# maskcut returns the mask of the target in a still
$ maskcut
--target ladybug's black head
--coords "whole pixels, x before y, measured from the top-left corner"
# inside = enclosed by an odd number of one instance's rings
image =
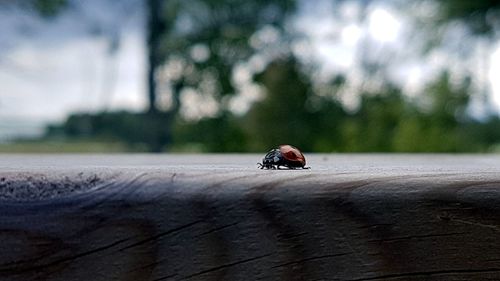
[[[280,150],[278,149],[272,149],[267,153],[263,159],[263,163],[266,164],[278,164],[282,160],[282,156]]]

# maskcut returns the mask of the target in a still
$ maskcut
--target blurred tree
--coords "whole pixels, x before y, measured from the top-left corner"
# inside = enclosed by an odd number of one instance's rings
[[[147,75],[148,97],[148,112],[155,114],[158,110],[156,101],[157,99],[157,91],[156,74],[165,57],[161,52],[161,39],[167,29],[167,23],[164,15],[166,12],[164,8],[166,0],[146,0],[147,13],[148,17],[147,35],[148,59]]]
[[[68,4],[68,0],[0,0],[0,8],[11,5],[20,6],[26,9],[35,11],[45,18],[51,18],[55,16]]]
[[[252,37],[260,30],[266,27],[273,30],[278,37],[283,31],[287,14],[293,10],[295,0],[258,0],[254,1],[238,0],[197,0],[191,1],[171,0],[165,2],[164,8],[165,14],[166,30],[162,35],[160,46],[161,56],[165,58],[161,71],[156,73],[157,81],[164,90],[160,95],[159,100],[168,101],[159,107],[176,117],[186,104],[182,105],[183,95],[187,91],[216,101],[217,109],[208,116],[198,116],[201,120],[197,126],[189,126],[190,122],[185,122],[178,118],[178,123],[175,130],[179,132],[187,132],[180,126],[185,125],[191,128],[212,128],[206,133],[213,135],[204,141],[208,148],[218,151],[231,147],[237,150],[242,150],[242,146],[238,144],[241,139],[240,134],[235,128],[233,118],[229,117],[228,97],[238,92],[233,79],[236,65],[247,62],[250,58],[258,52],[252,44]],[[220,143],[228,134],[232,136],[234,145]],[[164,127],[169,131],[172,124],[165,123]],[[187,141],[200,141],[200,138],[188,138]],[[219,148],[212,141],[219,140]],[[182,133],[185,137],[190,133]],[[211,126],[218,123],[218,127]]]
[[[96,114],[71,114],[62,125],[58,126],[53,125],[48,127],[46,133],[46,138],[65,138],[69,140],[76,140],[85,139],[105,141],[118,141],[127,145],[132,151],[135,148],[151,147],[151,145],[161,146],[170,136],[168,131],[162,130],[162,125],[154,122],[166,118],[165,116],[152,120],[150,114],[146,113],[133,113],[122,111],[116,112],[104,112]],[[156,140],[159,142],[151,144],[151,140]],[[163,113],[156,113],[159,115],[165,114]]]
[[[195,0],[191,1],[173,0],[144,0],[148,18],[147,35],[148,57],[148,113],[134,114],[124,112],[71,115],[62,127],[52,127],[48,134],[62,133],[70,138],[120,139],[133,147],[147,144],[152,151],[161,151],[173,140],[177,150],[194,149],[202,151],[263,151],[282,143],[290,143],[306,151],[381,152],[444,152],[485,151],[499,143],[500,136],[495,129],[500,122],[496,117],[480,122],[469,118],[466,111],[470,98],[470,81],[466,79],[459,86],[446,71],[429,85],[417,101],[409,101],[401,88],[386,81],[387,74],[384,67],[365,44],[360,46],[359,60],[363,81],[360,87],[348,94],[361,96],[358,110],[349,114],[338,101],[337,93],[345,88],[345,77],[335,76],[325,90],[319,91],[313,76],[287,49],[287,32],[285,23],[296,4],[294,0]],[[492,34],[497,23],[498,1],[435,0],[442,3],[445,19],[463,19],[479,34]],[[228,108],[230,97],[239,91],[235,81],[236,67],[245,64],[245,70],[265,91],[264,98],[255,104],[246,115],[235,117]],[[189,120],[180,116],[187,91],[196,95],[209,97],[216,101],[217,109],[213,114],[201,115]],[[51,17],[60,10],[69,0],[30,0],[42,15]],[[250,62],[256,55],[260,55],[262,66],[253,68]],[[370,11],[366,1],[361,1],[363,11]]]
[[[320,96],[313,93],[311,83],[308,77],[299,71],[300,65],[292,58],[274,60],[262,73],[258,74],[255,78],[265,89],[266,98],[254,106],[248,114],[248,120],[246,125],[251,149],[257,151],[266,150],[279,144],[291,143],[306,151],[332,151],[337,150],[340,143],[339,123],[345,116],[345,112],[337,101],[331,96]]]
[[[434,83],[430,84],[424,92],[423,102],[428,111],[429,115],[433,116],[434,120],[433,123],[441,125],[445,127],[454,127],[458,121],[464,121],[468,118],[466,111],[470,96],[469,90],[470,84],[470,79],[465,79],[460,85],[453,86],[450,75],[446,70],[437,79]]]
[[[437,0],[443,6],[441,18],[445,20],[456,19],[461,20],[467,23],[473,31],[479,34],[486,34],[491,35],[494,31],[494,29],[500,27],[500,1],[496,0],[476,0],[472,1],[468,0],[456,0],[452,1],[446,0]]]
[[[148,66],[147,70],[149,122],[158,126],[157,134],[151,134],[150,145],[152,151],[158,151],[171,140],[163,136],[169,136],[174,118],[179,113],[181,92],[188,87],[194,89],[199,93],[211,95],[216,98],[221,106],[221,112],[225,111],[224,96],[236,93],[232,81],[233,67],[238,63],[249,59],[256,51],[250,42],[251,36],[264,26],[272,26],[276,29],[283,29],[285,16],[294,6],[294,0],[251,1],[203,0],[190,1],[170,0],[144,0],[147,14],[147,34]],[[22,5],[28,3],[44,16],[51,17],[56,15],[61,9],[70,4],[70,0],[29,0],[28,2],[18,1]],[[178,79],[162,80],[161,68],[171,61],[171,59],[179,59],[185,64]],[[158,89],[170,85],[173,101],[170,108],[159,106]]]
[[[473,136],[473,141],[471,144],[470,151],[493,152],[500,153],[500,130],[497,128],[500,128],[500,118],[497,116],[489,116],[486,120],[478,121],[473,121],[466,123],[463,129],[464,133],[469,137]]]
[[[164,58],[161,56],[160,47],[161,39],[166,29],[164,6],[165,0],[140,0],[144,1],[144,5],[146,9],[147,19],[147,48],[148,52],[147,56],[148,60],[147,73],[147,84],[148,90],[147,94],[148,100],[148,111],[153,112],[157,111],[156,100],[156,79],[155,75]],[[66,6],[70,0],[30,0],[27,2],[19,1],[19,4],[24,5],[28,4],[43,16],[49,18],[54,16]]]
[[[202,152],[243,152],[248,151],[248,139],[241,125],[241,121],[228,111],[225,111],[215,117],[207,117],[195,122],[183,120],[180,117],[175,124],[173,130],[173,151]]]
[[[431,83],[426,89],[418,104],[408,109],[412,110],[402,118],[397,125],[393,139],[394,151],[403,152],[455,152],[476,151],[480,149],[481,141],[474,134],[467,133],[466,124],[474,124],[474,126],[481,126],[478,122],[473,121],[466,112],[466,109],[470,99],[469,92],[470,82],[466,79],[461,85],[453,85],[448,72],[444,71],[435,82]]]
[[[65,0],[31,0],[34,7],[37,11],[39,11],[41,15],[47,17],[51,17],[58,13],[67,3],[67,1]]]
[[[165,67],[177,63],[174,70],[167,68],[165,78],[162,82],[168,86],[173,97],[173,103],[170,110],[175,112],[179,110],[180,104],[180,94],[184,88],[194,88],[206,93],[208,89],[201,86],[210,84],[211,94],[220,100],[227,95],[234,94],[235,90],[232,81],[233,68],[237,63],[246,61],[256,52],[251,43],[251,36],[265,26],[272,26],[277,30],[283,30],[287,13],[293,9],[295,0],[258,0],[254,1],[238,0],[195,0],[191,1],[171,0],[165,3],[165,13],[167,30],[162,37],[161,47],[162,55],[166,58]]]
[[[149,114],[147,118],[141,118],[142,121],[148,122],[147,126],[153,130],[144,134],[149,136],[149,146],[152,151],[158,152],[165,143],[171,140],[164,135],[169,135],[168,130],[167,131],[163,123],[169,123],[172,118],[167,114],[158,114],[158,109],[156,105],[156,93],[157,87],[156,78],[157,70],[165,58],[160,51],[161,39],[166,30],[166,25],[164,13],[164,6],[165,0],[137,0],[142,1],[147,13],[147,48],[148,52],[147,57],[147,84],[148,112]],[[13,0],[10,4],[20,5],[29,9],[33,9],[40,13],[40,15],[46,18],[51,18],[57,15],[64,8],[70,5],[72,0],[36,0],[20,1]],[[113,88],[115,69],[111,67],[105,75],[108,75],[103,79],[104,91],[111,91]],[[117,32],[111,32],[109,40],[110,41],[109,54],[112,55],[117,51],[119,44],[119,40]],[[106,93],[102,96],[109,97],[112,93]]]
[[[392,142],[396,133],[397,126],[404,116],[407,110],[409,105],[405,100],[400,88],[393,85],[387,85],[375,92],[364,92],[362,94],[359,110],[344,120],[342,127],[342,133],[344,145],[343,151],[360,152],[378,151],[383,152],[393,151]]]
[[[50,18],[54,16],[62,10],[67,4],[67,0],[0,0],[0,7],[7,7],[11,5],[20,6],[27,9],[36,11],[42,16],[46,18]]]

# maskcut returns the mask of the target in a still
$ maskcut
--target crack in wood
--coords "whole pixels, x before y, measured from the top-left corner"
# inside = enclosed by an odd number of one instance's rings
[[[173,274],[161,277],[151,280],[152,281],[158,281],[165,280],[176,277],[179,274],[174,273],[176,274]]]
[[[155,262],[147,264],[148,265],[144,265],[139,267],[133,268],[127,271],[128,273],[132,273],[138,271],[140,271],[146,269],[153,268],[160,264],[160,262],[159,261],[155,261]]]
[[[190,275],[185,276],[182,278],[177,280],[187,280],[192,278],[195,277],[209,273],[210,273],[223,269],[239,265],[250,262],[267,257],[268,257],[274,254],[275,253],[271,253],[263,255],[262,255],[242,260],[231,263],[229,263],[198,272]]]
[[[412,235],[408,236],[394,237],[385,239],[381,239],[367,240],[367,242],[388,242],[406,240],[416,239],[427,238],[442,237],[458,235],[468,234],[468,232],[457,232],[455,233],[447,233],[439,234],[419,235]]]
[[[107,245],[100,247],[74,255],[66,257],[44,264],[32,266],[12,268],[4,268],[0,269],[0,272],[13,273],[21,273],[25,271],[30,271],[39,270],[48,267],[54,266],[65,262],[74,260],[100,252],[114,247],[131,239],[126,237],[126,239],[122,239]],[[14,265],[18,266],[15,263]]]
[[[483,228],[487,228],[493,230],[497,232],[500,232],[500,226],[495,225],[483,224],[478,222],[474,222],[458,219],[450,217],[448,221],[452,221],[464,224],[478,226]]]
[[[372,224],[360,226],[357,228],[361,229],[372,228],[385,227],[389,227],[395,225],[391,223],[380,223],[378,224]]]
[[[352,254],[352,252],[349,252],[345,253],[333,254],[318,256],[316,256],[302,259],[289,262],[282,264],[277,265],[270,268],[276,268],[283,267],[291,265],[298,264],[305,262],[330,258],[343,256],[347,255]]]
[[[302,236],[309,235],[309,232],[305,231],[304,232],[294,233],[293,234],[287,233],[281,233],[277,235],[277,238],[280,239],[290,239],[297,238]]]
[[[240,222],[237,222],[230,224],[215,228],[211,229],[196,236],[197,237],[198,237],[213,233],[213,232],[217,232],[221,230],[229,228],[238,224]]]
[[[347,281],[364,281],[381,280],[398,279],[410,277],[427,277],[439,275],[465,274],[488,273],[500,273],[500,268],[489,268],[487,269],[479,269],[447,270],[425,271],[420,272],[416,272],[400,273],[384,275],[372,277],[355,279],[350,279]]]
[[[131,248],[159,239],[163,237],[183,230],[192,226],[200,223],[204,221],[201,220],[197,220],[188,224],[183,225],[176,228],[165,231],[151,237],[142,240],[122,248],[117,251],[124,251]]]

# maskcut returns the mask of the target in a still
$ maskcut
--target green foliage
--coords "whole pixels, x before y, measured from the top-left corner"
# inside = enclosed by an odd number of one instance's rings
[[[437,80],[426,89],[425,93],[421,99],[425,100],[420,104],[418,109],[407,118],[403,118],[397,128],[394,140],[394,150],[401,152],[455,152],[474,151],[480,149],[472,143],[478,144],[479,140],[475,140],[464,130],[466,122],[479,126],[482,124],[469,119],[466,113],[466,109],[469,101],[469,86],[467,81],[455,88],[451,84],[448,72],[443,72]]]
[[[344,128],[344,135],[346,139],[346,151],[368,152],[372,151],[389,152],[454,152],[477,151],[484,145],[480,139],[471,139],[470,135],[465,134],[465,121],[476,126],[483,126],[479,122],[475,122],[466,118],[465,110],[469,99],[466,83],[455,89],[451,84],[448,73],[443,73],[434,83],[429,86],[419,103],[412,102],[405,99],[403,93],[394,86],[388,86],[380,93],[369,93],[363,95],[359,111],[348,118]]]
[[[346,144],[345,150],[358,152],[377,151],[391,151],[391,145],[390,141],[393,137],[395,128],[404,113],[405,105],[401,94],[398,89],[389,89],[384,93],[366,93],[362,96],[359,111],[348,117],[344,123],[342,128],[344,131],[344,140]]]
[[[349,114],[337,100],[337,92],[344,84],[335,82],[330,92],[320,94],[313,92],[310,79],[300,71],[300,66],[294,59],[277,59],[254,78],[265,88],[265,98],[254,105],[246,115],[237,117],[227,110],[214,117],[193,121],[187,121],[178,116],[172,121],[172,115],[166,114],[152,115],[121,112],[93,114],[79,114],[70,116],[63,125],[52,127],[48,130],[47,139],[56,139],[100,141],[108,141],[127,144],[128,150],[140,150],[153,144],[159,145],[155,150],[210,152],[261,152],[280,144],[292,144],[305,151],[322,152],[484,152],[498,149],[500,142],[500,119],[496,116],[480,122],[467,117],[465,110],[469,100],[469,84],[465,83],[456,85],[450,81],[449,75],[445,72],[426,89],[424,96],[415,101],[409,100],[398,87],[388,84],[376,91],[362,92],[358,110]],[[173,145],[167,148],[160,145],[169,141],[170,135],[166,125],[174,122],[172,134]]]
[[[67,0],[31,0],[33,3],[34,8],[43,16],[46,17],[52,17],[55,15],[67,4]]]
[[[132,147],[121,142],[117,142],[106,140],[104,141],[79,139],[77,140],[30,140],[18,141],[14,143],[0,143],[0,153],[112,153],[135,152],[147,152],[147,146],[134,146]]]
[[[204,118],[196,122],[189,122],[181,119],[177,120],[173,131],[174,141],[173,151],[223,152],[237,152],[247,151],[247,139],[237,119],[228,112],[225,112],[214,118]]]
[[[482,34],[489,34],[493,33],[494,24],[497,19],[494,19],[499,16],[500,8],[500,1],[496,0],[452,0],[454,1],[446,0],[436,0],[441,4],[442,8],[441,19],[445,21],[454,20],[461,20],[467,23],[475,33]]]
[[[131,149],[147,146],[150,151],[261,152],[280,144],[290,143],[305,151],[324,152],[471,152],[496,150],[500,142],[499,117],[494,117],[481,121],[471,119],[467,113],[471,91],[468,79],[457,84],[446,71],[425,89],[425,93],[415,100],[409,100],[400,88],[383,81],[380,88],[347,93],[359,96],[360,102],[357,111],[348,111],[339,101],[338,94],[347,90],[345,78],[338,76],[320,92],[317,83],[287,49],[287,37],[284,23],[295,5],[293,0],[259,0],[255,1],[233,0],[170,0],[161,2],[157,29],[160,34],[153,35],[155,46],[149,51],[155,67],[178,63],[176,69],[157,82],[172,89],[173,106],[168,112],[149,114],[136,114],[124,112],[71,115],[63,125],[51,127],[47,134],[47,139],[62,138],[72,140],[84,139],[125,143]],[[277,53],[261,73],[255,74],[253,78],[265,91],[264,98],[253,105],[247,114],[236,117],[227,107],[229,97],[237,92],[233,74],[236,65],[245,63],[259,52]],[[498,1],[477,0],[472,2],[464,0],[442,1],[444,20],[463,19],[479,34],[490,34],[492,25],[487,16],[499,10]],[[219,102],[220,110],[214,117],[205,117],[198,120],[184,120],[180,114],[180,95],[186,87],[211,96]],[[251,42],[263,27],[276,31],[278,44],[265,43],[265,51]],[[45,15],[51,15],[64,5],[64,0],[37,0],[38,9]],[[162,77],[161,73],[153,73],[155,77]],[[370,65],[364,65],[366,73]]]
[[[170,139],[170,133],[167,129],[167,125],[170,121],[171,115],[167,114],[150,114],[144,113],[136,114],[122,111],[120,112],[107,112],[95,114],[76,114],[70,115],[66,121],[61,125],[57,126],[48,126],[46,136],[49,139],[58,139],[77,140],[81,139],[105,141],[119,141],[124,143],[132,149],[135,147],[148,147],[152,151],[162,151],[164,143],[167,143]]]
[[[499,125],[498,117],[482,122],[476,121],[467,117],[466,110],[469,100],[469,86],[467,81],[455,86],[446,72],[427,88],[423,97],[416,101],[408,100],[399,88],[393,85],[387,85],[377,91],[362,93],[359,109],[353,113],[347,113],[336,100],[335,89],[327,95],[319,95],[313,92],[310,79],[299,71],[300,67],[293,59],[282,59],[269,64],[265,71],[257,75],[256,79],[266,90],[265,99],[254,105],[248,114],[238,119],[230,118],[229,113],[224,114],[224,120],[233,120],[230,124],[218,118],[206,119],[188,126],[181,126],[182,130],[175,133],[177,146],[194,142],[202,146],[202,151],[264,151],[281,143],[291,143],[306,151],[327,152],[462,152],[487,151],[500,141],[500,135],[494,128]]]
[[[292,143],[302,149],[310,151],[317,149],[331,149],[337,143],[338,119],[345,114],[339,104],[330,97],[322,97],[314,94],[311,90],[311,82],[299,70],[299,65],[292,59],[278,60],[270,64],[265,71],[257,76],[256,80],[262,84],[266,91],[266,98],[261,102],[255,105],[248,115],[246,125],[252,151],[261,151],[280,144]]]
[[[286,14],[293,9],[295,0],[276,0],[272,1],[260,0],[255,1],[237,0],[232,1],[218,0],[197,0],[191,1],[171,0],[165,2],[165,20],[167,29],[162,37],[160,49],[162,58],[167,63],[173,60],[180,60],[186,65],[179,76],[166,82],[170,83],[175,102],[173,111],[179,110],[179,94],[185,87],[199,88],[202,83],[207,82],[213,84],[216,91],[215,98],[220,99],[227,95],[235,94],[235,89],[232,81],[232,72],[235,65],[248,59],[256,52],[249,42],[252,35],[265,25],[271,25],[278,29],[282,29]]]

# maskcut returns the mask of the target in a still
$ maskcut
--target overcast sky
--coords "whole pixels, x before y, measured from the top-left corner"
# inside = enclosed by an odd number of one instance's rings
[[[0,139],[14,135],[39,133],[44,124],[63,120],[69,113],[113,109],[143,110],[146,105],[145,78],[144,12],[138,0],[113,1],[109,0],[80,0],[59,16],[50,20],[43,20],[28,11],[15,8],[0,9]],[[405,56],[408,45],[403,42],[413,31],[410,24],[403,15],[384,3],[371,6],[366,22],[359,26],[358,17],[359,7],[355,1],[348,1],[343,6],[333,6],[331,1],[302,1],[293,25],[296,30],[308,35],[310,42],[297,42],[293,47],[294,52],[305,61],[315,61],[322,64],[322,76],[345,70],[354,83],[361,78],[354,68],[357,47],[361,38],[370,37],[381,53],[390,51],[401,55],[400,63],[391,68],[391,77],[399,81],[409,92],[418,91],[420,86],[450,60],[449,55],[442,50],[430,55],[426,61],[417,61],[417,57]],[[500,48],[488,49],[484,57],[491,60],[491,66],[481,79],[497,81],[500,76]],[[496,108],[500,108],[500,83],[491,84]]]

